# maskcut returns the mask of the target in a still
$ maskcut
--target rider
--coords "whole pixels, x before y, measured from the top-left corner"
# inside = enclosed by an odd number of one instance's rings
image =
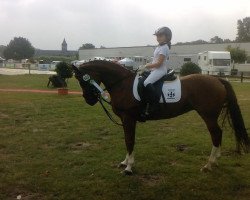
[[[167,64],[169,57],[171,45],[172,34],[171,30],[167,27],[162,27],[156,30],[154,35],[156,35],[159,44],[157,47],[154,52],[153,62],[140,67],[139,70],[143,72],[146,68],[150,70],[151,72],[150,74],[144,82],[144,87],[145,85],[146,92],[148,95],[148,109],[146,109],[145,114],[148,115],[153,112],[157,110],[158,100],[155,94],[155,89],[153,85],[153,84],[165,75],[167,74]]]

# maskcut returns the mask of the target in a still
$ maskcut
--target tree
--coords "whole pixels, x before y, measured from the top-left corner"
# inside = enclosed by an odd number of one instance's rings
[[[207,44],[208,42],[204,40],[200,39],[199,40],[193,41],[192,40],[191,44]]]
[[[93,49],[96,47],[92,44],[90,43],[86,43],[82,45],[79,49],[79,50],[86,49]]]
[[[8,59],[12,59],[16,60],[27,59],[32,58],[35,52],[35,50],[33,46],[32,46],[28,39],[21,37],[15,37],[14,39],[10,41],[10,42],[5,49],[3,53],[5,58]]]
[[[209,42],[214,43],[223,43],[223,39],[217,36],[215,36],[209,40],[211,41]]]
[[[6,46],[0,45],[0,57],[4,56],[3,55],[4,49],[5,51]]]
[[[250,42],[250,17],[245,17],[247,18],[243,18],[243,20],[238,20],[237,25],[238,32],[237,34],[236,41],[239,42]]]
[[[180,73],[181,76],[185,76],[191,74],[195,74],[199,73],[197,74],[201,73],[201,69],[197,64],[190,62],[185,63],[181,68]]]
[[[199,44],[207,44],[208,42],[204,40],[200,39],[199,40],[188,42],[177,42],[176,45],[186,45]]]
[[[247,56],[246,51],[239,48],[240,47],[232,48],[230,45],[225,49],[230,52],[231,58],[235,63],[241,63],[246,61],[247,60]]]
[[[56,69],[55,70],[60,77],[65,80],[65,79],[70,78],[73,76],[73,71],[71,67],[65,62],[61,62],[56,65]]]
[[[225,39],[224,38],[223,43],[231,43],[234,42],[229,39]]]
[[[53,61],[60,61],[68,63],[70,63],[70,62],[75,60],[78,59],[77,54],[76,56],[72,55],[73,56],[35,56],[34,59],[40,61],[38,60],[43,60],[45,64],[46,63],[51,63]]]

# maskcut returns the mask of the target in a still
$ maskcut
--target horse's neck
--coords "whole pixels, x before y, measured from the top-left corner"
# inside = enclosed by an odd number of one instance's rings
[[[96,72],[99,72],[101,80],[101,81],[105,86],[107,89],[108,90],[112,90],[114,86],[115,87],[118,87],[126,77],[128,77],[133,74],[130,71],[123,68],[119,66],[113,65],[115,66],[113,66],[100,65],[96,67]]]

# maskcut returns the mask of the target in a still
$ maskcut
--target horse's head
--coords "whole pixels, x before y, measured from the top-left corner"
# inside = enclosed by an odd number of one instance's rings
[[[82,89],[84,100],[85,98],[86,103],[92,106],[96,104],[98,101],[98,96],[99,94],[96,88],[96,87],[91,84],[90,85],[90,80],[93,80],[99,85],[101,81],[100,82],[100,78],[97,73],[95,73],[92,71],[84,69],[84,66],[79,68],[75,67],[77,66],[72,65],[73,70],[75,74],[76,79],[78,80],[80,85]]]
[[[72,66],[74,72],[77,79],[78,80],[83,92],[83,96],[88,104],[90,105],[94,105],[98,102],[98,98],[103,91],[102,90],[99,86],[101,82],[105,85],[106,89],[110,92],[111,90],[114,91],[114,87],[120,85],[124,79],[132,74],[131,72],[122,66],[118,64],[111,62],[103,60],[93,60],[95,61],[90,61],[81,65],[79,68],[73,65]]]

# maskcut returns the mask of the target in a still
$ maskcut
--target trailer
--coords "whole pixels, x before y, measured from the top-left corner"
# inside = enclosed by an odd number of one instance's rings
[[[231,57],[230,52],[226,51],[206,51],[198,54],[198,64],[202,71],[202,74],[219,75],[230,75],[231,71]]]

